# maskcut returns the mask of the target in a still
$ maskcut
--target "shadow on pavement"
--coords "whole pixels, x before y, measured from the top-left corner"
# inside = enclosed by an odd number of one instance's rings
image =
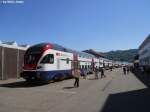
[[[140,70],[136,69],[135,69],[133,73],[140,81],[148,87],[148,88],[126,92],[114,94],[110,94],[105,103],[102,109],[102,110],[99,111],[101,112],[150,112],[150,88],[149,90],[150,84],[150,77],[146,74],[141,73]]]
[[[121,93],[115,94],[110,94],[106,101],[105,105],[104,106],[100,112],[150,112],[150,89],[141,89],[143,90],[138,90]]]
[[[88,80],[97,80],[99,79],[92,78],[88,78]]]
[[[98,79],[92,78],[88,78],[88,80],[98,80],[106,78],[104,77],[99,77]]]
[[[63,87],[63,89],[72,89],[76,87],[73,86],[69,86],[71,87]]]
[[[43,83],[28,83],[25,81],[21,81],[19,82],[15,82],[3,84],[0,84],[0,87],[13,88],[25,88],[34,87],[46,85]]]

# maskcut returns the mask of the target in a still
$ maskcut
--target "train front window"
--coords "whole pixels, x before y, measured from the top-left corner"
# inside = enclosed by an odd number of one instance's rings
[[[54,55],[52,54],[48,54],[45,56],[44,57],[41,62],[42,63],[49,64],[53,64],[54,62]]]
[[[39,54],[29,54],[25,55],[25,64],[37,64],[38,60]]]

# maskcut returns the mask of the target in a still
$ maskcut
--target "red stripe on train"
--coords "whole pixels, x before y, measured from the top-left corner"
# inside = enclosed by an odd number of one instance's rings
[[[23,69],[28,70],[35,70],[37,66],[36,64],[25,64],[23,68]]]

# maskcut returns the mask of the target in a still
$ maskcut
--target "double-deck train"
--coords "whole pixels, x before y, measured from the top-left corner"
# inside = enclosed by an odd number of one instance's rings
[[[56,44],[46,43],[42,43],[29,47],[27,50],[24,56],[24,60],[23,71],[21,74],[21,78],[22,77],[28,81],[35,80],[43,81],[48,82],[52,80],[62,79],[72,77],[72,70],[76,68],[80,68],[82,70],[86,70],[88,74],[89,73],[92,72],[95,67],[103,67],[103,63],[97,58],[94,55],[83,52],[80,52],[66,48],[62,46]]]
[[[139,66],[145,70],[146,71],[150,71],[150,36],[149,34],[139,47],[138,53],[139,57],[139,61],[137,60],[136,59],[135,66]]]

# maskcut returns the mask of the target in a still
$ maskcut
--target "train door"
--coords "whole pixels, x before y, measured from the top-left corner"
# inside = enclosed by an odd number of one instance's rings
[[[57,68],[59,71],[60,67],[60,59],[58,57],[57,62]]]
[[[92,58],[91,66],[93,71],[94,71],[95,66],[94,62],[94,58]]]
[[[103,59],[103,68],[105,68],[105,61]]]
[[[73,60],[71,66],[72,69],[78,69],[79,67],[78,55],[77,54],[73,54]]]

